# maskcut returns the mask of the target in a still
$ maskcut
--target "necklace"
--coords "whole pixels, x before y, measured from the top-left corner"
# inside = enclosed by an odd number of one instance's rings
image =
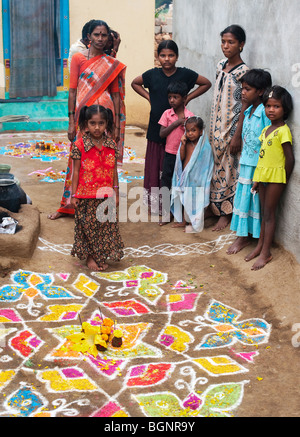
[[[100,144],[102,141],[102,136],[99,140],[95,139],[91,140],[94,142],[98,144]]]
[[[103,148],[99,146],[102,146],[103,140],[102,136],[100,139],[92,138],[92,142],[93,144],[96,148],[101,150]]]

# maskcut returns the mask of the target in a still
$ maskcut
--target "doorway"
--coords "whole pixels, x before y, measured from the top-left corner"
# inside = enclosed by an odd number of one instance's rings
[[[26,99],[48,97],[55,97],[61,91],[68,91],[68,73],[67,62],[69,47],[69,0],[20,0],[2,0],[4,57],[6,82],[5,92],[5,99]]]

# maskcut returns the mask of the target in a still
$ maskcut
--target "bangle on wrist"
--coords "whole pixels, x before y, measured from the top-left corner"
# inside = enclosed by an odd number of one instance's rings
[[[75,111],[72,111],[68,112],[68,117],[70,117],[70,115],[74,115],[75,113]]]

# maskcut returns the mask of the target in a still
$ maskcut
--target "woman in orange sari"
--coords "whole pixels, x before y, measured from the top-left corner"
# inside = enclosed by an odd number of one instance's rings
[[[78,121],[80,110],[83,106],[90,106],[94,104],[101,105],[112,110],[114,117],[114,139],[118,147],[118,161],[122,163],[124,142],[125,124],[125,107],[124,103],[125,91],[125,74],[126,66],[113,57],[106,55],[104,51],[107,45],[110,32],[109,26],[103,21],[99,20],[95,20],[91,25],[89,34],[90,46],[85,52],[74,54],[71,61],[70,78],[70,84],[68,104],[69,118],[68,137],[71,142],[71,148],[75,138],[77,139],[82,135],[78,129]],[[71,204],[71,197],[72,161],[69,157],[67,173],[60,208],[54,213],[48,215],[48,218],[54,220],[60,217],[68,215],[74,215],[74,210]]]

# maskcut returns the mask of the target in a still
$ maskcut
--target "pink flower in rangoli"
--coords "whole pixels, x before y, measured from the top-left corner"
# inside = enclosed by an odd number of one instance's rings
[[[151,277],[155,274],[152,272],[145,272],[140,275],[140,276],[142,279],[146,279]]]
[[[126,287],[134,287],[138,286],[139,283],[138,280],[132,280],[130,281],[126,281]]]
[[[190,408],[192,410],[197,410],[200,406],[202,404],[202,400],[194,393],[190,393],[187,397],[183,402],[183,406],[186,408]]]

